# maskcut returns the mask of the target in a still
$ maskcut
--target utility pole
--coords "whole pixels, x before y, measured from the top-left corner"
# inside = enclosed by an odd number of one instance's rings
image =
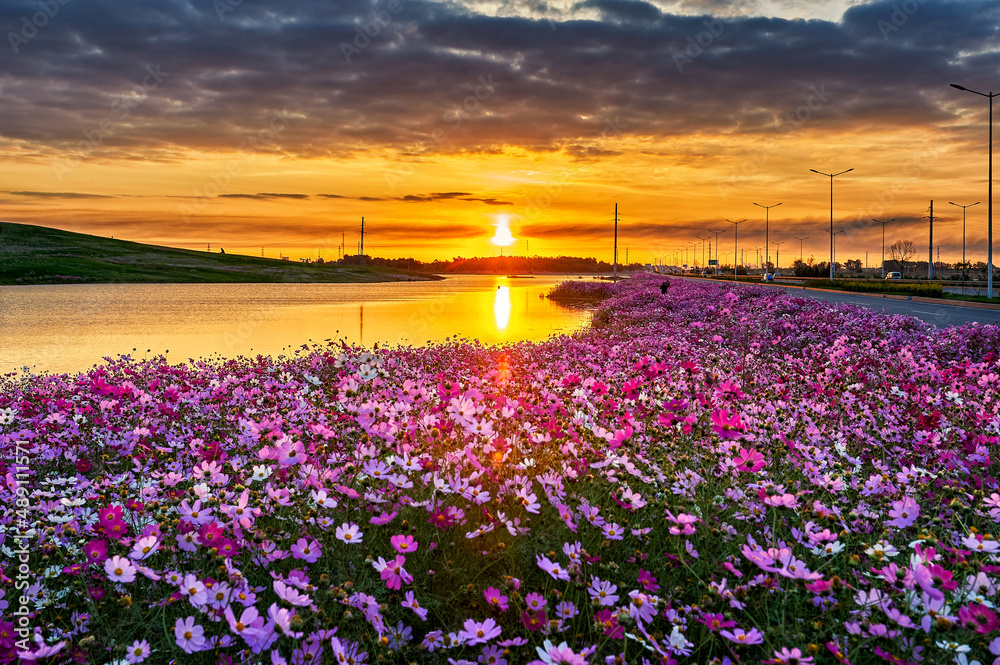
[[[618,230],[618,205],[616,202],[615,207],[615,216],[614,220],[615,224],[614,233],[614,255],[613,278],[616,279],[617,277],[617,252]]]
[[[929,255],[928,276],[929,280],[933,278],[933,202],[931,199],[930,204],[929,220],[930,224],[929,239]]]
[[[264,258],[264,247],[262,247],[261,252],[261,257]]]
[[[211,246],[209,242],[207,245],[207,249],[206,251],[210,253],[211,251]]]
[[[364,257],[364,216],[361,219],[361,235],[359,255],[360,265],[363,265]]]

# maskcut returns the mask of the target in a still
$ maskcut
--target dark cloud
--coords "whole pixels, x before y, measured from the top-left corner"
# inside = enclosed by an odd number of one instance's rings
[[[220,194],[218,198],[236,198],[262,200],[277,199],[308,200],[310,196],[306,194],[282,193],[260,193],[256,194]]]
[[[14,195],[27,197],[48,198],[83,199],[106,198],[114,198],[113,196],[71,192],[51,192],[29,191],[7,191],[6,193]]]
[[[455,201],[478,202],[488,205],[495,206],[513,205],[513,202],[500,200],[493,197],[478,197],[466,192],[442,192],[423,195],[410,194],[398,197],[349,196],[336,194],[318,194],[320,198],[337,199],[351,199],[365,201],[395,201],[419,203],[447,201]]]
[[[215,2],[94,0],[68,3],[27,41],[11,45],[10,38],[40,6],[33,0],[13,0],[0,5],[0,34],[8,34],[3,76],[4,120],[0,135],[49,160],[68,153],[82,159],[132,159],[178,161],[191,149],[273,153],[291,157],[368,155],[374,147],[415,155],[439,153],[495,153],[507,146],[566,151],[581,160],[615,156],[618,136],[661,139],[698,133],[718,136],[772,132],[777,127],[803,132],[945,126],[964,108],[979,108],[977,100],[946,87],[950,81],[987,89],[1000,64],[996,43],[1000,14],[998,0],[901,2],[884,0],[851,6],[840,23],[743,16],[720,18],[669,14],[642,0],[585,0],[577,5],[580,16],[601,16],[589,21],[564,12],[557,24],[536,17],[486,16],[454,3],[407,0],[396,15],[371,14],[384,5],[364,0],[291,0],[281,3],[243,3],[220,15]],[[676,6],[712,9],[718,2],[686,3]],[[357,37],[366,24],[375,35]]]

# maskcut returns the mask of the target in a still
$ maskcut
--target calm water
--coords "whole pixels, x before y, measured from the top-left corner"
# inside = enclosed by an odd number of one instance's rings
[[[353,344],[422,344],[456,335],[489,343],[543,339],[555,333],[568,333],[587,325],[589,313],[565,308],[539,297],[568,276],[513,279],[490,276],[454,276],[443,281],[370,284],[233,284],[0,286],[0,374],[27,366],[34,372],[77,372],[122,353],[141,358],[164,353],[172,363],[208,356],[279,355],[308,342],[342,338]]]

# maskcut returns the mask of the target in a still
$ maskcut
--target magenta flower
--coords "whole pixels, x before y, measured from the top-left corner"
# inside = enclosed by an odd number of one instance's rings
[[[638,577],[638,582],[643,586],[645,590],[651,592],[658,591],[660,588],[655,577],[653,577],[651,573],[643,569],[640,569]]]
[[[501,627],[497,625],[493,619],[489,618],[480,623],[470,619],[465,621],[463,625],[463,630],[458,633],[458,636],[465,644],[470,646],[487,642],[497,637],[501,634]]]
[[[418,542],[414,540],[413,535],[395,535],[390,538],[390,543],[394,549],[401,554],[408,554],[417,551],[418,547]]]
[[[719,632],[720,630],[730,628],[736,626],[736,621],[726,620],[722,614],[712,613],[700,616],[697,620],[708,628],[712,632]]]
[[[712,430],[723,439],[735,439],[740,438],[743,434],[745,427],[741,421],[739,414],[730,415],[727,409],[720,409],[713,412],[711,416]]]
[[[404,567],[406,560],[404,555],[399,555],[393,560],[388,562],[384,568],[380,571],[381,579],[386,581],[387,588],[397,590],[401,589],[401,583],[409,584],[413,582],[413,576],[406,571]]]
[[[90,563],[103,563],[106,558],[107,560],[108,550],[107,540],[91,540],[83,548],[87,558]]]
[[[618,623],[617,614],[609,610],[605,609],[596,613],[594,620],[598,627],[603,631],[603,635],[615,639],[620,639],[624,637],[624,628]]]
[[[958,618],[966,627],[973,630],[977,633],[984,634],[994,633],[1000,629],[1000,621],[996,612],[984,605],[971,602],[960,608],[958,612]]]
[[[311,604],[311,599],[307,594],[303,594],[293,587],[280,580],[275,580],[272,584],[273,589],[280,599],[294,606],[307,606]]]
[[[737,463],[735,468],[739,471],[753,473],[755,473],[763,468],[766,464],[764,457],[760,452],[753,449],[741,448],[737,456],[734,461]]]
[[[541,630],[546,624],[545,613],[541,610],[527,610],[522,613],[521,618],[521,622],[525,629],[531,632],[535,632]]]
[[[499,590],[493,587],[490,587],[484,591],[485,600],[491,608],[503,612],[507,611],[508,607],[508,597],[501,594]]]

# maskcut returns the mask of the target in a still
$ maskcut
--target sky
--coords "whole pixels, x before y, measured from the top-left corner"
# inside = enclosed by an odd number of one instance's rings
[[[790,0],[343,0],[332,2],[301,0],[6,0],[0,7],[0,219],[158,244],[256,255],[336,258],[342,247],[355,254],[363,216],[366,254],[427,260],[498,254],[613,256],[614,216],[618,205],[620,258],[671,264],[707,255],[706,237],[731,262],[735,245],[752,254],[769,242],[784,266],[799,256],[829,259],[831,178],[816,174],[854,170],[832,179],[837,261],[854,257],[878,265],[885,219],[885,245],[907,238],[928,257],[930,201],[934,202],[934,253],[949,262],[962,259],[962,209],[948,203],[969,204],[965,240],[970,261],[986,260],[988,99],[949,87],[952,83],[990,93],[1000,65],[1000,1],[883,0],[878,2]]]

